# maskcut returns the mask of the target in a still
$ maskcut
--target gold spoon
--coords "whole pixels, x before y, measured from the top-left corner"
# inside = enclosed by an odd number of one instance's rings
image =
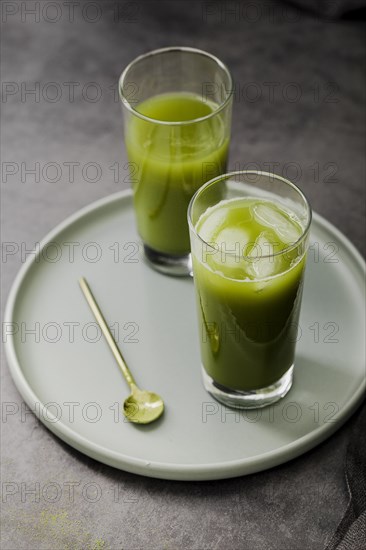
[[[160,417],[164,410],[164,403],[162,399],[158,394],[148,391],[139,389],[129,369],[126,364],[121,352],[117,345],[97,303],[85,278],[83,276],[79,281],[80,287],[109,345],[122,373],[130,387],[131,391],[131,395],[124,400],[123,409],[124,415],[132,422],[142,424],[147,424],[152,422]]]

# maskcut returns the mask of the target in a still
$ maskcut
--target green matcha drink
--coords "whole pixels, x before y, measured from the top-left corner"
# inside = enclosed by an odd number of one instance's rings
[[[286,393],[291,385],[304,273],[306,247],[302,239],[306,222],[273,195],[270,201],[263,192],[257,196],[237,196],[233,193],[226,193],[231,197],[221,200],[205,199],[204,191],[200,190],[202,200],[208,202],[191,226],[192,255],[199,324],[201,353],[205,386],[216,398],[227,404],[247,408],[262,406],[278,399]],[[286,384],[277,392],[278,382],[284,379]]]
[[[155,50],[138,57],[127,66],[119,79],[119,92],[123,107],[125,141],[130,171],[130,179],[133,189],[135,215],[139,234],[143,243],[145,257],[156,270],[171,275],[190,275],[192,267],[187,219],[187,208],[191,198],[198,188],[206,182],[224,172],[226,168],[230,135],[233,84],[229,71],[219,59],[204,51],[186,47],[174,47]]]
[[[140,118],[131,119],[126,134],[126,145],[129,162],[134,166],[136,177],[133,183],[135,208],[138,230],[144,243],[153,249],[167,254],[178,255],[188,254],[190,249],[188,228],[186,215],[189,202],[196,190],[209,179],[225,172],[229,139],[225,135],[225,129],[222,119],[218,116],[194,123],[180,126],[155,124]],[[204,101],[197,95],[182,93],[157,95],[139,104],[135,110],[151,119],[167,122],[188,121],[202,118],[213,113],[218,106]]]

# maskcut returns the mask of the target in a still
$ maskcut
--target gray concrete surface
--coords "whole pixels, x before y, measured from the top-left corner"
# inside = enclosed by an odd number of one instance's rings
[[[364,253],[365,151],[365,84],[362,73],[365,60],[364,23],[359,16],[338,21],[325,20],[282,3],[264,2],[141,1],[99,2],[2,2],[3,95],[2,100],[2,240],[32,248],[53,226],[86,204],[127,186],[120,109],[116,96],[116,82],[123,67],[136,55],[159,46],[190,45],[205,49],[221,57],[231,68],[237,87],[230,162],[230,168],[261,166],[294,178],[310,198],[313,208],[332,222]],[[228,481],[196,483],[169,482],[139,477],[99,464],[62,443],[29,414],[23,422],[20,413],[2,419],[2,548],[7,550],[32,549],[220,549],[321,549],[341,518],[348,501],[342,466],[353,419],[323,444],[299,458],[269,471]],[[20,252],[7,257],[2,264],[2,296],[4,301],[22,261]],[[3,357],[1,374],[3,403],[22,404]],[[101,169],[101,179],[93,184],[84,166],[95,161]],[[53,493],[48,484],[54,482],[62,489],[53,503]],[[121,171],[118,183],[114,181],[113,163],[118,163]],[[69,176],[69,162],[76,162],[74,182]],[[25,171],[33,168],[39,162],[40,178]],[[37,94],[26,93],[33,88]]]

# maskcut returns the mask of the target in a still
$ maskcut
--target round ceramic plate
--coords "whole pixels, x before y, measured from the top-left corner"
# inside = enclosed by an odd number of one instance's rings
[[[68,219],[49,234],[41,244],[37,256],[31,255],[16,278],[7,303],[4,328],[7,357],[14,382],[27,404],[50,430],[67,443],[89,456],[109,465],[142,475],[179,480],[198,480],[228,478],[267,469],[300,455],[328,437],[345,422],[361,401],[365,386],[364,336],[365,332],[364,262],[350,242],[337,230],[318,215],[314,216],[298,338],[294,385],[286,398],[273,406],[253,411],[239,412],[221,406],[202,387],[193,282],[190,278],[171,278],[155,272],[144,262],[135,226],[130,192],[122,192],[92,204]],[[99,330],[78,285],[80,276],[86,277],[137,381],[142,387],[156,391],[164,398],[166,409],[162,418],[148,426],[138,426],[123,420],[121,403],[129,391]]]

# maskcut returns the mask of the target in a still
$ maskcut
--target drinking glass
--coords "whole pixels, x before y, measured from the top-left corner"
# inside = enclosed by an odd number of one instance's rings
[[[121,75],[119,82],[119,92],[123,107],[125,141],[133,190],[135,215],[139,234],[143,243],[145,256],[152,266],[159,271],[173,275],[188,275],[191,271],[191,264],[187,209],[191,197],[202,184],[226,170],[230,133],[232,101],[232,81],[229,71],[221,61],[209,53],[188,47],[172,47],[153,51],[139,57],[130,63]]]
[[[229,406],[244,408],[262,407],[278,400],[290,390],[293,378],[294,361],[311,215],[310,205],[300,189],[288,180],[270,173],[254,171],[231,172],[213,179],[200,188],[192,198],[188,211],[194,279],[199,324],[203,382],[207,391],[219,401]]]

